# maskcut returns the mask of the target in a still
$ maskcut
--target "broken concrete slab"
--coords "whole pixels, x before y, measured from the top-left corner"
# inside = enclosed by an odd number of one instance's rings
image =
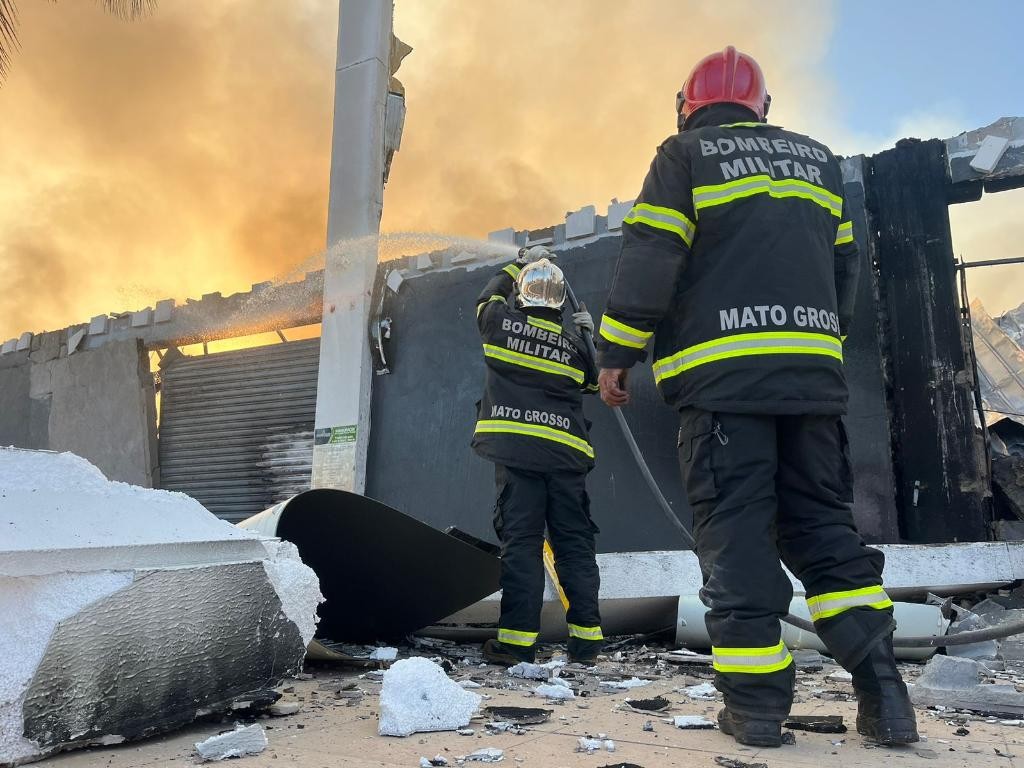
[[[972,659],[937,655],[927,664],[925,671],[914,684],[909,686],[912,701],[919,706],[939,706],[972,711],[985,714],[995,714],[1013,716],[1024,715],[1024,693],[1019,693],[1013,684],[987,683],[992,673],[988,667]]]
[[[439,665],[425,658],[416,657],[395,662],[383,676],[383,684],[380,695],[380,716],[378,731],[380,735],[405,737],[417,732],[454,731],[466,727],[482,701],[482,697],[466,690],[450,679]]]
[[[238,725],[234,730],[225,732],[195,744],[196,750],[203,761],[218,761],[230,758],[237,758],[262,752],[268,745],[268,739],[263,729],[258,725],[252,725],[246,726]]]
[[[182,726],[206,714],[231,711],[240,701],[253,700],[301,667],[304,650],[315,629],[315,607],[320,598],[315,575],[299,561],[293,545],[263,541],[218,520],[187,496],[108,482],[96,468],[70,454],[0,449],[0,522],[5,534],[0,553],[0,612],[12,631],[0,631],[0,764],[31,761],[51,753],[109,739],[132,740]],[[191,631],[168,631],[168,627],[189,627]]]

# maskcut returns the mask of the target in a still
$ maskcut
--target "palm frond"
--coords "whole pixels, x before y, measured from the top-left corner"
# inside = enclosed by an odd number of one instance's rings
[[[13,51],[18,48],[18,40],[16,31],[17,23],[17,9],[13,0],[0,0],[0,81],[5,77],[9,69]]]
[[[101,0],[102,4],[107,12],[123,20],[134,21],[149,15],[155,10],[157,4],[157,0]]]

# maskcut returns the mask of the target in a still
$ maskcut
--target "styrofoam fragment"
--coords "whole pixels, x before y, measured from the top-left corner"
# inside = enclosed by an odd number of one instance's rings
[[[393,661],[397,659],[398,653],[398,649],[394,647],[379,647],[374,649],[369,656],[370,660],[389,661]]]
[[[565,685],[557,684],[542,684],[533,689],[536,694],[550,699],[567,700],[576,698],[573,690]]]
[[[664,721],[675,726],[674,727],[686,730],[689,729],[713,729],[716,727],[714,722],[701,715],[681,715]]]
[[[697,685],[686,687],[683,691],[690,699],[697,700],[714,700],[716,697],[717,689],[710,683],[703,683]]]
[[[496,763],[504,760],[504,752],[500,749],[491,747],[487,747],[475,751],[470,754],[465,756],[464,759],[467,762]]]
[[[268,747],[268,740],[262,727],[255,724],[248,726],[237,725],[235,729],[209,738],[204,741],[195,743],[195,747],[203,761],[217,761],[249,755],[258,754]]]
[[[508,675],[520,678],[546,681],[554,675],[556,669],[565,665],[565,661],[552,661],[545,664],[538,664],[526,662],[521,662],[513,666],[508,668]]]
[[[392,270],[387,273],[386,283],[388,288],[393,292],[397,294],[404,280],[403,276],[399,270]]]
[[[981,143],[978,151],[970,162],[970,167],[980,173],[991,173],[998,165],[1010,143],[1009,138],[987,135]]]
[[[620,690],[628,690],[650,684],[652,681],[634,677],[627,680],[619,681],[602,681],[601,685],[605,687]]]
[[[380,695],[380,717],[378,730],[380,735],[406,736],[419,732],[456,730],[467,726],[482,700],[479,695],[465,690],[449,678],[441,667],[428,659],[417,657],[396,662],[383,676],[383,684]]]
[[[33,335],[31,332],[24,332],[19,338],[16,345],[16,351],[23,351],[30,348]]]
[[[590,754],[602,748],[602,740],[585,737],[581,737],[578,739],[576,751]]]

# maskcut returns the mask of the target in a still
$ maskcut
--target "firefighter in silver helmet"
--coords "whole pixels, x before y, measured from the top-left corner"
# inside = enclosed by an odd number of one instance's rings
[[[586,309],[571,315],[575,332],[563,328],[562,314],[566,296],[565,279],[551,252],[541,246],[521,251],[518,260],[503,267],[487,284],[477,300],[476,315],[482,340],[486,371],[485,388],[471,445],[478,455],[494,463],[497,496],[493,523],[501,544],[501,575],[502,595],[498,637],[486,642],[483,653],[490,662],[509,665],[535,658],[544,588],[543,542],[547,528],[561,582],[570,604],[567,613],[570,662],[594,663],[603,641],[598,604],[599,575],[595,557],[595,535],[598,531],[591,518],[585,480],[595,461],[582,404],[582,394],[597,392],[595,366],[579,334],[581,329],[593,330],[593,321]]]

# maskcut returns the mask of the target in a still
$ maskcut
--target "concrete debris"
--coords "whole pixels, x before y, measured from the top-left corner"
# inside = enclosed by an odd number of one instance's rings
[[[828,674],[825,679],[829,682],[838,683],[852,683],[852,674],[844,670],[841,670]]]
[[[717,695],[717,690],[712,683],[702,683],[697,685],[692,686],[682,689],[683,693],[692,700],[703,700],[708,701],[715,700]]]
[[[461,759],[467,762],[494,763],[500,762],[504,760],[504,751],[500,749],[491,747],[487,747],[475,751]]]
[[[749,763],[736,759],[721,756],[717,756],[713,759],[716,764],[725,768],[768,768],[767,763]]]
[[[508,668],[508,675],[519,678],[545,681],[557,675],[556,670],[566,665],[564,661],[557,660],[542,664],[523,662]]]
[[[1024,693],[1019,692],[1014,684],[989,682],[994,679],[992,669],[973,659],[937,655],[928,662],[924,672],[914,685],[910,687],[911,699],[918,706],[939,706],[967,710],[982,713],[997,713],[1005,715],[1024,715]]]
[[[384,675],[380,698],[380,720],[378,728],[379,735],[396,736],[407,736],[417,732],[452,731],[466,727],[482,700],[481,696],[465,690],[449,678],[440,666],[425,658],[411,658],[396,662]]]
[[[297,702],[277,702],[270,706],[267,711],[271,716],[280,717],[296,714],[301,708],[301,704]]]
[[[847,728],[843,722],[843,718],[839,716],[812,715],[808,716],[792,715],[784,721],[783,726],[791,729],[819,733],[841,734],[847,732]]]
[[[697,715],[682,715],[664,721],[671,724],[678,729],[687,730],[708,730],[716,728],[716,724],[712,721],[703,716]]]
[[[420,768],[435,768],[449,765],[448,761],[444,756],[438,755],[433,758],[420,757]]]
[[[398,653],[398,649],[394,647],[380,647],[375,649],[369,656],[369,659],[379,661],[393,661],[397,659]]]
[[[112,737],[130,741],[180,728],[207,714],[230,713],[298,671],[316,626],[316,610],[321,598],[316,575],[300,561],[296,548],[284,542],[269,542],[216,518],[186,495],[108,481],[97,468],[74,454],[0,448],[0,539],[0,613],[10,622],[0,634],[0,764],[36,760],[53,752],[84,746]],[[193,632],[167,632],[168,626],[189,626]],[[117,690],[117,697],[102,699],[108,690]]]
[[[235,758],[262,753],[268,745],[268,739],[263,729],[258,725],[243,726],[238,724],[235,729],[209,738],[203,741],[195,743],[195,748],[203,761],[218,761],[230,758]]]
[[[472,736],[475,734],[475,730],[471,728],[461,728],[456,731],[456,733],[461,736]]]
[[[796,649],[791,651],[794,662],[797,668],[802,671],[809,672],[815,672],[823,670],[824,666],[834,664],[835,662],[827,658],[816,650],[812,649]]]
[[[497,720],[506,721],[520,725],[528,725],[541,724],[548,721],[554,710],[537,708],[496,706],[485,708],[486,712]]]

